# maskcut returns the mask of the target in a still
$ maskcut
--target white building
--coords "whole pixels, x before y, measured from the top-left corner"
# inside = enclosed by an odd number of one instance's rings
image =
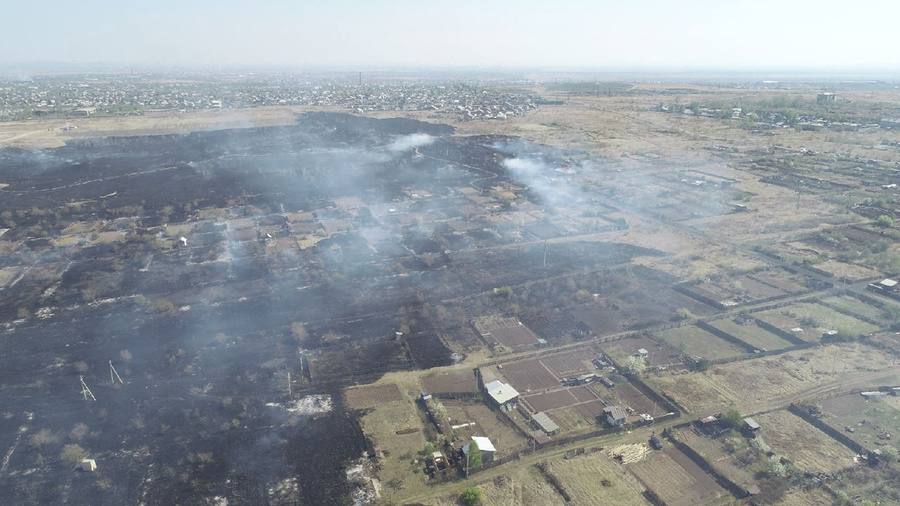
[[[517,401],[519,394],[513,387],[498,380],[486,384],[485,387],[486,392],[489,397],[496,405],[502,409],[508,408]]]

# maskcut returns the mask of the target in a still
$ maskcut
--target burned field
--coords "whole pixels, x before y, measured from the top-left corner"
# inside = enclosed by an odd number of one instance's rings
[[[343,504],[380,493],[382,503],[431,503],[434,495],[453,501],[456,465],[429,473],[427,443],[458,464],[458,450],[470,436],[489,437],[501,462],[472,479],[491,493],[515,495],[505,476],[537,471],[554,498],[642,503],[653,495],[668,503],[725,503],[732,499],[669,438],[661,451],[650,451],[644,434],[733,407],[757,418],[770,450],[753,449],[750,436],[674,434],[742,488],[757,484],[772,452],[805,473],[849,474],[848,453],[784,408],[815,398],[825,423],[868,449],[897,449],[895,399],[823,398],[830,390],[885,387],[896,382],[897,262],[894,197],[857,177],[887,177],[897,146],[886,144],[868,156],[811,153],[785,147],[814,141],[803,131],[776,128],[763,134],[729,126],[731,119],[661,114],[655,90],[612,104],[630,111],[611,118],[604,103],[622,98],[588,96],[487,126],[465,121],[452,127],[404,119],[381,120],[340,114],[304,114],[293,125],[138,137],[82,138],[56,150],[0,150],[0,388],[5,402],[0,424],[0,491],[14,503],[169,504],[171,499],[200,504]],[[598,451],[560,457],[596,441],[638,448],[645,460],[617,463]],[[71,471],[83,456],[97,460],[97,472]],[[595,134],[627,120],[628,135]],[[546,145],[485,131],[527,135]],[[732,146],[709,146],[726,137]]]
[[[490,214],[504,202],[489,189],[513,178],[500,160],[530,155],[527,144],[496,137],[451,137],[452,128],[406,120],[373,120],[343,115],[312,114],[291,126],[75,141],[62,148],[38,151],[0,150],[3,165],[0,309],[5,417],[3,441],[10,454],[0,486],[12,501],[53,503],[93,495],[98,502],[164,504],[173,494],[198,503],[218,496],[243,497],[246,504],[265,503],[273,487],[291,475],[300,477],[293,493],[301,503],[340,503],[351,493],[341,467],[362,455],[369,445],[341,396],[343,386],[371,380],[386,372],[452,364],[452,353],[471,346],[464,307],[440,302],[486,292],[497,286],[560,276],[579,268],[615,265],[650,250],[611,243],[566,241],[547,248],[532,234],[518,235],[519,225],[498,226]],[[97,460],[100,474],[72,474],[68,461],[82,452]],[[81,376],[97,400],[83,400]],[[546,150],[534,159],[549,164],[556,155]],[[524,208],[543,196],[522,193]]]

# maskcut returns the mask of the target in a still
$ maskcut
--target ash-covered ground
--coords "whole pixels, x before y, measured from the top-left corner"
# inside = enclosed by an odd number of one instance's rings
[[[8,504],[255,504],[345,504],[354,492],[345,472],[369,447],[354,413],[344,407],[341,388],[374,380],[387,371],[450,365],[452,355],[478,343],[468,323],[492,289],[622,264],[636,255],[654,253],[630,245],[577,241],[578,234],[625,226],[599,212],[559,215],[583,198],[573,179],[585,157],[502,137],[455,137],[451,127],[404,120],[377,120],[337,114],[309,114],[292,126],[84,140],[54,150],[0,150],[0,313],[0,453],[0,492]],[[73,472],[83,456],[97,460],[97,472]],[[495,311],[513,310],[499,297]],[[546,242],[571,235],[573,241]]]

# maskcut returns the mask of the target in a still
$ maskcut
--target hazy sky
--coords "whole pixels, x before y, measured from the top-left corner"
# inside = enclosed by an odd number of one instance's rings
[[[895,0],[752,0],[602,0],[590,1],[472,0],[440,1],[418,0],[259,0],[255,2],[228,0],[147,0],[143,2],[98,0],[1,0],[0,5],[0,65],[33,62],[104,62],[128,65],[163,64],[264,64],[361,66],[426,65],[643,67],[647,66],[757,68],[858,67],[900,68],[900,46],[896,34],[900,3]]]

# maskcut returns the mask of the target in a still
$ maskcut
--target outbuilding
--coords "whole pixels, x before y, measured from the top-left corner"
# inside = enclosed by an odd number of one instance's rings
[[[617,405],[613,406],[610,406],[604,409],[603,411],[606,417],[607,422],[614,427],[619,426],[625,423],[627,419],[627,413],[623,407]]]
[[[476,445],[482,456],[482,462],[487,462],[492,461],[496,450],[489,438],[480,436],[472,436],[471,439]],[[465,457],[468,458],[471,442],[462,447],[462,450]]]
[[[532,419],[540,430],[549,435],[555,434],[560,430],[559,426],[545,413],[541,412],[533,415]]]
[[[76,465],[76,469],[81,471],[90,472],[96,471],[97,467],[96,461],[94,459],[90,459],[84,458],[80,463]]]

